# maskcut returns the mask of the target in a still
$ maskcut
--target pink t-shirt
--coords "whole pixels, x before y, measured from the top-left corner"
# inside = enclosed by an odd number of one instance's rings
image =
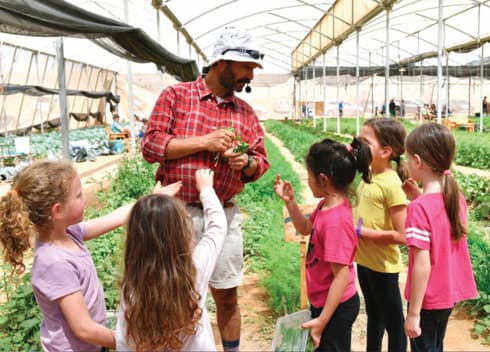
[[[407,282],[405,289],[405,298],[410,302],[411,282],[413,263],[413,247],[430,251],[431,271],[423,302],[422,308],[427,310],[452,308],[456,303],[464,300],[476,298],[478,294],[470,260],[466,234],[456,242],[451,235],[451,228],[444,204],[442,193],[432,193],[422,195],[409,204],[407,212],[406,229],[406,237],[409,248],[409,258]],[[467,206],[464,197],[460,194],[460,217],[464,226],[467,222]]]
[[[70,294],[81,291],[85,299],[89,314],[94,321],[100,324],[105,324],[106,312],[103,288],[98,278],[94,264],[90,254],[84,244],[83,239],[86,233],[86,225],[82,223],[68,227],[67,233],[81,249],[81,251],[70,251],[45,242],[36,241],[31,279],[36,300],[41,310],[43,318],[40,331],[41,344],[45,351],[99,351],[102,347],[80,341],[73,333],[56,300]]]
[[[334,275],[331,268],[331,263],[345,264],[349,266],[349,281],[345,292],[342,298],[342,302],[344,302],[352,297],[356,292],[355,281],[355,271],[353,263],[358,242],[353,223],[352,210],[349,202],[346,198],[339,206],[329,209],[321,210],[325,200],[321,201],[313,212],[310,217],[313,227],[309,243],[306,264],[306,277],[308,297],[311,305],[316,308],[321,308],[324,306]]]

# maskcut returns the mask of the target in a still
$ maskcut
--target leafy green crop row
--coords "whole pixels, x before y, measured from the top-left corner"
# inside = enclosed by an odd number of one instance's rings
[[[299,243],[285,243],[284,238],[284,228],[282,211],[284,203],[273,193],[273,182],[278,173],[285,179],[291,181],[297,193],[302,189],[297,174],[292,170],[291,166],[283,157],[275,145],[266,140],[266,145],[271,168],[265,175],[256,182],[247,185],[243,192],[238,197],[238,202],[241,209],[248,214],[243,225],[244,233],[244,248],[246,261],[250,269],[259,272],[262,278],[261,282],[266,288],[270,298],[269,305],[277,314],[283,314],[285,307],[291,313],[299,308],[300,294],[299,265],[300,261]]]

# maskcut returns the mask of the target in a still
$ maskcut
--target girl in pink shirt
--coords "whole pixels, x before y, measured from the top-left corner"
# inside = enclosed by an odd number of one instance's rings
[[[355,284],[355,272],[353,262],[358,242],[353,223],[352,210],[348,199],[349,187],[355,177],[357,170],[361,172],[364,182],[370,182],[369,166],[371,161],[371,155],[368,145],[355,138],[351,144],[344,145],[329,139],[324,140],[311,146],[306,159],[308,174],[308,184],[314,196],[321,199],[317,207],[308,219],[303,215],[296,202],[293,188],[290,182],[281,180],[280,175],[275,179],[274,190],[285,203],[297,232],[310,236],[306,265],[307,292],[311,307],[312,320],[304,324],[304,328],[312,329],[310,332],[316,351],[350,351],[352,325],[358,315],[360,303]]]
[[[412,131],[406,141],[409,171],[412,178],[404,183],[404,190],[412,201],[408,207],[406,226],[406,238],[409,249],[409,258],[407,282],[405,290],[405,297],[409,303],[407,316],[405,322],[405,331],[410,340],[412,351],[442,351],[445,332],[452,309],[457,302],[478,297],[468,249],[466,231],[466,203],[450,170],[455,153],[455,141],[451,132],[445,127],[436,123],[426,123]],[[423,183],[423,194],[419,196],[416,181]]]

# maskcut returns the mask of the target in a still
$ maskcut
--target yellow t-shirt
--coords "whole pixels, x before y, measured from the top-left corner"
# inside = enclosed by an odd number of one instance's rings
[[[390,208],[394,206],[403,205],[407,205],[407,198],[401,187],[401,181],[397,174],[393,169],[373,176],[370,184],[361,181],[357,189],[357,196],[358,204],[353,210],[355,225],[361,216],[363,219],[363,226],[369,228],[379,230],[393,230],[390,213]],[[398,245],[394,244],[381,244],[365,238],[361,236],[356,254],[356,262],[361,265],[378,272],[387,273],[399,273],[402,267],[400,250]]]

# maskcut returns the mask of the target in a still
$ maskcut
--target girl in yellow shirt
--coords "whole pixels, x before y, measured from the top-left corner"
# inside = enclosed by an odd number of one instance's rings
[[[381,351],[384,332],[388,332],[388,351],[406,351],[407,339],[404,330],[404,318],[399,283],[399,273],[402,267],[399,245],[405,243],[405,226],[407,202],[406,196],[401,187],[403,180],[407,178],[407,168],[400,158],[404,151],[405,130],[399,122],[392,118],[376,118],[365,121],[360,136],[369,145],[372,155],[371,169],[372,179],[370,184],[361,181],[357,190],[358,204],[354,211],[354,218],[356,222],[356,232],[359,238],[359,245],[356,256],[358,279],[365,301],[367,317],[367,351]],[[391,166],[391,160],[397,163],[396,172]]]

